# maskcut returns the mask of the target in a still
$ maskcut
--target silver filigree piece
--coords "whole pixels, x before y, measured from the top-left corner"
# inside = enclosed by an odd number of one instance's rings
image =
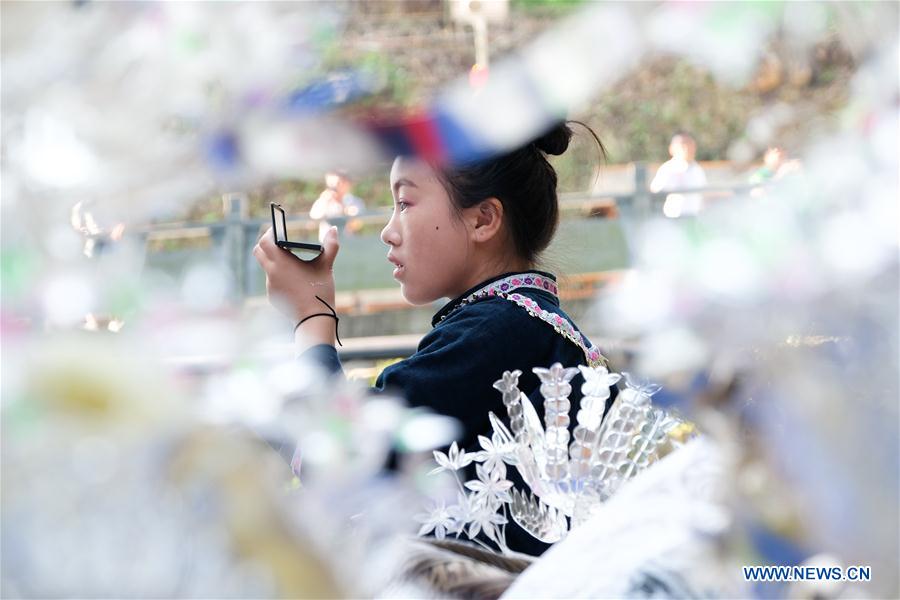
[[[652,406],[651,398],[661,387],[626,373],[611,373],[603,366],[565,369],[558,362],[547,369],[533,369],[541,381],[540,392],[544,400],[546,430],[530,400],[518,387],[519,371],[508,371],[492,386],[502,393],[510,420],[509,428],[493,413],[487,414],[493,430],[492,437],[478,436],[481,450],[469,454],[452,446],[449,454],[435,453],[439,469],[458,474],[464,463],[475,461],[478,479],[464,483],[457,477],[460,490],[459,504],[428,515],[427,524],[443,525],[445,533],[465,533],[476,543],[485,545],[477,535],[479,531],[506,553],[504,529],[508,516],[536,538],[549,543],[562,539],[569,530],[588,520],[621,485],[677,446],[678,435],[670,435],[672,429],[684,423],[678,418]],[[584,378],[576,425],[569,444],[570,381],[580,371]],[[514,466],[530,489],[527,493],[513,488],[506,476],[506,465]],[[625,384],[605,418],[604,409],[611,394],[610,389],[624,376]]]
[[[568,527],[565,517],[559,510],[545,504],[531,494],[527,494],[514,489],[512,493],[511,514],[516,523],[535,538],[546,543],[554,543],[565,537]]]
[[[500,379],[494,382],[493,387],[501,392],[503,404],[506,408],[510,421],[510,427],[517,443],[528,445],[529,441],[522,404],[520,400],[521,393],[518,387],[518,379],[522,373],[519,369],[512,371],[505,371]]]
[[[516,441],[513,434],[509,430],[492,411],[489,411],[488,415],[493,431],[504,445],[513,445]]]
[[[544,449],[544,432],[537,414],[528,397],[518,389],[518,381],[522,371],[505,371],[500,379],[494,382],[493,387],[501,392],[504,405],[510,418],[510,429],[516,443],[515,454],[517,458],[517,468],[526,483],[533,489],[541,489],[541,474],[539,465],[543,465]],[[491,422],[495,433],[503,435],[502,431],[498,429],[497,424],[506,429],[496,417]]]
[[[530,445],[539,461],[542,460],[545,453],[546,445],[545,433],[536,410],[528,397],[524,393],[520,393],[520,405],[522,406],[525,424],[528,434]]]
[[[590,476],[594,485],[604,499],[612,495],[624,479],[634,436],[640,432],[647,420],[651,405],[651,395],[658,390],[639,382],[625,373],[626,388],[620,392],[609,412],[600,430],[600,439],[597,453],[592,460]]]
[[[584,479],[590,475],[591,459],[595,454],[600,438],[600,426],[606,402],[611,395],[610,388],[620,380],[620,374],[610,374],[604,366],[596,367],[578,366],[586,382],[581,387],[583,396],[576,416],[577,424],[573,433],[573,441],[569,449],[569,474],[576,492],[581,492],[584,487]]]
[[[540,391],[544,399],[545,442],[546,462],[545,472],[552,482],[559,482],[567,477],[568,467],[569,418],[570,404],[568,397],[571,392],[570,380],[579,372],[577,368],[563,368],[560,363],[556,363],[549,368],[534,368],[533,372],[541,379]]]
[[[657,459],[657,450],[661,443],[666,439],[668,432],[679,421],[669,416],[665,411],[656,408],[652,408],[642,427],[632,439],[627,459],[620,467],[622,481],[626,480],[632,477],[644,469]]]

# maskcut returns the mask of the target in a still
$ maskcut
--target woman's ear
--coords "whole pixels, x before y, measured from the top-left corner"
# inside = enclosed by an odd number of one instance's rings
[[[474,241],[479,242],[485,242],[494,238],[502,228],[504,212],[502,203],[497,198],[491,197],[484,200],[478,204],[465,210],[467,219],[471,225],[471,235]]]

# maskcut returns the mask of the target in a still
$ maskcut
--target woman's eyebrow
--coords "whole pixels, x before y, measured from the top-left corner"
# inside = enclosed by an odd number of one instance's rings
[[[393,185],[393,189],[395,196],[398,192],[400,187],[405,186],[416,188],[418,187],[414,182],[410,180],[405,178],[401,178],[396,181]]]

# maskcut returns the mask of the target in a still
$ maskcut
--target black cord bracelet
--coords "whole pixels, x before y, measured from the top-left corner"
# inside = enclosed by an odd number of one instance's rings
[[[293,327],[294,335],[301,324],[314,317],[323,316],[335,319],[335,337],[338,345],[342,346],[339,336],[338,329],[339,319],[334,308],[329,305],[328,303],[318,296],[314,296],[332,312],[330,313],[316,313],[308,316],[302,319]]]

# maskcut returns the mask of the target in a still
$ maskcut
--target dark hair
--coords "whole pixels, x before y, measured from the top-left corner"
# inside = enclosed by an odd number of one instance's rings
[[[547,159],[547,155],[561,155],[567,150],[573,132],[568,123],[578,123],[589,131],[605,157],[605,149],[596,134],[584,124],[576,121],[561,122],[533,141],[510,152],[477,162],[443,167],[436,169],[458,211],[473,206],[493,196],[503,204],[505,222],[518,255],[530,264],[534,264],[541,252],[547,248],[557,229],[559,218],[556,171]]]

